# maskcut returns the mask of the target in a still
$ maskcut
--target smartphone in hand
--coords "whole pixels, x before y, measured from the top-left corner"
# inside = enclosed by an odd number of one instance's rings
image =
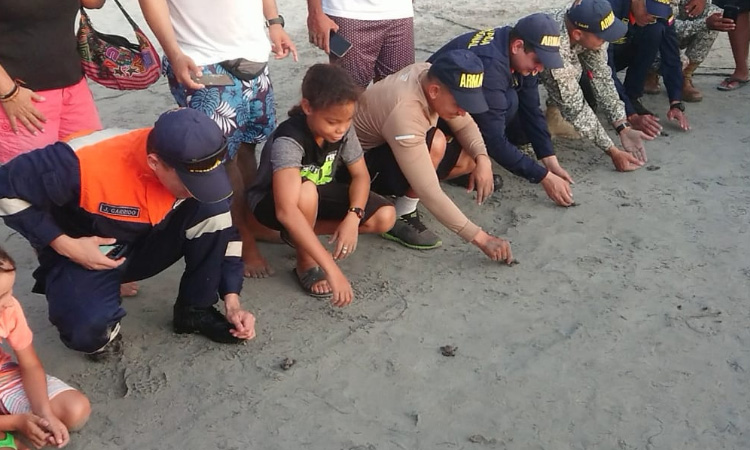
[[[116,260],[124,256],[128,248],[127,244],[123,243],[116,243],[111,245],[100,245],[99,248],[100,252],[105,255],[108,259]]]
[[[340,58],[344,56],[351,48],[352,44],[335,32],[336,31],[331,30],[329,43],[330,53]]]
[[[191,79],[197,83],[206,86],[230,86],[235,84],[233,79],[229,75],[225,74],[210,74],[204,74],[199,77],[191,76]]]

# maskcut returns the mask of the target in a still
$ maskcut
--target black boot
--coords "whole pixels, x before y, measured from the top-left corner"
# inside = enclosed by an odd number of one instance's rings
[[[229,331],[235,327],[229,322],[226,317],[213,306],[205,307],[195,307],[174,305],[173,329],[176,334],[184,334],[193,333],[200,334],[216,342],[223,343],[238,343],[243,340],[233,336]]]

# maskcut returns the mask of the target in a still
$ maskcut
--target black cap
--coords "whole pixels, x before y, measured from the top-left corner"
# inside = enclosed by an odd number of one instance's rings
[[[449,88],[460,108],[471,114],[477,114],[485,112],[489,109],[485,99],[482,87],[484,72],[484,67],[479,57],[469,50],[455,49],[444,53],[434,60],[429,70],[429,74],[437,78]]]
[[[606,41],[611,42],[615,41],[623,37],[627,32],[627,25],[615,17],[611,4],[606,0],[576,0],[567,13],[568,19],[578,28],[584,31],[593,33]]]
[[[227,152],[226,140],[222,131],[214,121],[202,112],[189,108],[182,108],[163,113],[158,119],[148,137],[148,144],[158,156],[175,169],[179,177],[192,196],[200,202],[213,203],[226,199],[233,193],[224,164]]]
[[[540,13],[535,13],[519,20],[514,27],[515,31],[525,42],[534,47],[535,52],[539,60],[545,68],[554,69],[563,67],[564,64],[559,52],[560,48],[560,28],[553,18],[546,14]]]

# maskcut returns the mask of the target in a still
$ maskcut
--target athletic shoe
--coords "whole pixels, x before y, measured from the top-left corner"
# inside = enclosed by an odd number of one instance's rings
[[[119,335],[120,327],[119,321],[109,332],[109,339],[107,343],[99,349],[94,352],[85,354],[86,358],[94,362],[104,362],[121,356],[123,351],[122,344],[122,336],[120,333]]]
[[[449,185],[465,188],[464,189],[468,188],[469,176],[468,174],[457,177],[446,181]],[[493,192],[497,192],[501,190],[504,182],[502,176],[498,174],[493,174],[494,190]]]
[[[402,216],[397,219],[392,229],[385,233],[381,234],[383,238],[397,242],[405,246],[413,249],[424,250],[434,249],[441,246],[442,242],[436,234],[427,229],[425,225],[421,222],[420,216],[417,210],[413,212]]]
[[[173,329],[175,333],[180,334],[194,333],[203,335],[213,341],[221,343],[238,343],[243,340],[233,336],[230,332],[234,327],[221,312],[212,306],[206,307],[200,307],[182,306],[174,305]]]

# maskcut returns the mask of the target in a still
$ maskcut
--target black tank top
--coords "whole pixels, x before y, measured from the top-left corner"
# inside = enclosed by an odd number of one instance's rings
[[[75,18],[80,6],[80,0],[0,0],[0,63],[11,78],[22,80],[27,87],[35,91],[63,88],[77,83],[83,76],[80,58],[77,52],[77,44],[75,34]]]

